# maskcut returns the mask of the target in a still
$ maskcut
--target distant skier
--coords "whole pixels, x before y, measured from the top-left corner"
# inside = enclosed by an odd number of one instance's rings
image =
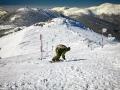
[[[53,57],[52,60],[54,62],[60,61],[60,60],[61,55],[64,60],[67,59],[65,57],[65,53],[69,51],[70,51],[70,47],[66,47],[65,45],[60,44],[58,45],[57,46],[55,50],[56,54],[57,55]]]

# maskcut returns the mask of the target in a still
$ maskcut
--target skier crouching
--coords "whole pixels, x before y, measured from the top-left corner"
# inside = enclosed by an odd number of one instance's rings
[[[64,60],[67,59],[65,57],[65,53],[69,51],[70,51],[70,47],[66,47],[65,45],[60,44],[58,45],[57,46],[55,50],[56,54],[57,55],[53,57],[52,60],[54,62],[60,61],[60,60],[61,55]]]

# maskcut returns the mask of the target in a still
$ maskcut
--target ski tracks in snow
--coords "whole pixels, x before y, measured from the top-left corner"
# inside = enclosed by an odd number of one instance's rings
[[[88,56],[89,59],[83,60],[82,59],[78,61],[70,60],[64,62],[50,63],[49,64],[50,58],[48,57],[42,61],[38,59],[39,55],[35,54],[28,55],[11,58],[12,59],[9,58],[5,60],[3,59],[0,60],[1,64],[0,65],[3,63],[7,65],[1,66],[0,73],[1,71],[0,82],[0,88],[2,88],[6,90],[49,90],[119,90],[120,88],[120,74],[119,67],[114,67],[112,63],[113,59],[111,55],[113,54],[113,53],[106,55],[104,55],[105,53],[104,54],[99,52],[100,53],[94,54],[97,52],[92,52],[91,55]],[[16,60],[17,57],[17,62]],[[109,59],[108,57],[109,55]]]

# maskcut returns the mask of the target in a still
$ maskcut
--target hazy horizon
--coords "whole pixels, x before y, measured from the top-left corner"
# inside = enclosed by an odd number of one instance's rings
[[[9,7],[13,7],[11,6],[18,7],[24,6],[37,7],[45,8],[60,7],[64,7],[62,6],[71,7],[86,7],[95,6],[99,5],[103,3],[109,3],[120,4],[120,0],[113,0],[115,1],[111,0],[107,1],[109,0],[98,0],[100,1],[96,0],[91,0],[93,1],[89,0],[50,0],[52,1],[48,0],[19,0],[21,1],[17,0],[0,0],[0,6]]]

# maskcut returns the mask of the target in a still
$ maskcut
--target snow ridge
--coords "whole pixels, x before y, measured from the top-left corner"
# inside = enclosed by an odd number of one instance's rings
[[[27,7],[25,8],[19,8],[19,9],[14,12],[16,13],[12,13],[14,14],[10,17],[10,21],[8,21],[16,25],[21,26],[29,26],[33,24],[42,21],[40,22],[45,21],[46,21],[50,19],[55,18],[61,16],[59,14],[54,12],[55,11],[51,11],[46,9],[32,8]]]
[[[63,12],[63,14],[67,16],[74,15],[84,15],[82,14],[90,15],[91,13],[89,12],[91,12],[95,15],[102,15],[103,14],[110,15],[114,14],[112,15],[120,15],[120,5],[118,4],[104,3],[98,6],[91,7],[87,8],[82,8],[74,7],[70,8],[62,7],[56,7],[52,9],[54,11]]]
[[[0,48],[1,46],[0,54],[3,59],[0,59],[0,90],[120,90],[120,55],[119,51],[120,47],[120,44],[114,44],[116,45],[108,44],[109,43],[106,37],[104,37],[104,44],[105,44],[104,48],[100,48],[99,42],[101,42],[101,35],[97,34],[91,30],[86,28],[83,24],[81,24],[78,22],[64,18],[56,18],[51,20],[47,22],[37,23],[31,26],[27,27],[22,30],[21,31],[10,34],[4,37],[0,38]],[[60,43],[71,47],[71,51],[66,53],[66,60],[62,62],[50,63],[51,60],[54,55],[54,48]],[[40,34],[42,35],[43,45],[43,58],[44,59],[40,60],[41,53],[40,50]]]
[[[40,50],[40,33],[43,37],[43,41],[44,49],[42,50],[47,50],[51,52],[51,48],[56,46],[57,45],[61,43],[72,47],[75,43],[79,43],[87,48],[88,46],[92,48],[90,49],[93,49],[97,47],[100,47],[101,43],[101,35],[98,34],[88,28],[87,29],[84,25],[79,22],[60,17],[61,18],[56,18],[44,23],[42,23],[43,25],[41,26],[41,23],[38,23],[33,25],[29,27],[24,28],[23,30],[18,32],[14,34],[14,33],[5,37],[7,39],[1,39],[1,43],[0,45],[3,49],[2,48],[1,53],[2,57],[9,57],[18,55],[22,55],[32,53],[39,52]],[[107,38],[105,36],[104,38],[104,44],[107,44],[109,42]],[[12,47],[13,49],[13,53],[9,53],[9,49],[11,49]],[[8,40],[8,36],[10,40],[9,40],[10,42],[6,41]],[[8,43],[10,44],[5,44]],[[14,47],[15,47],[17,48],[13,48]]]

